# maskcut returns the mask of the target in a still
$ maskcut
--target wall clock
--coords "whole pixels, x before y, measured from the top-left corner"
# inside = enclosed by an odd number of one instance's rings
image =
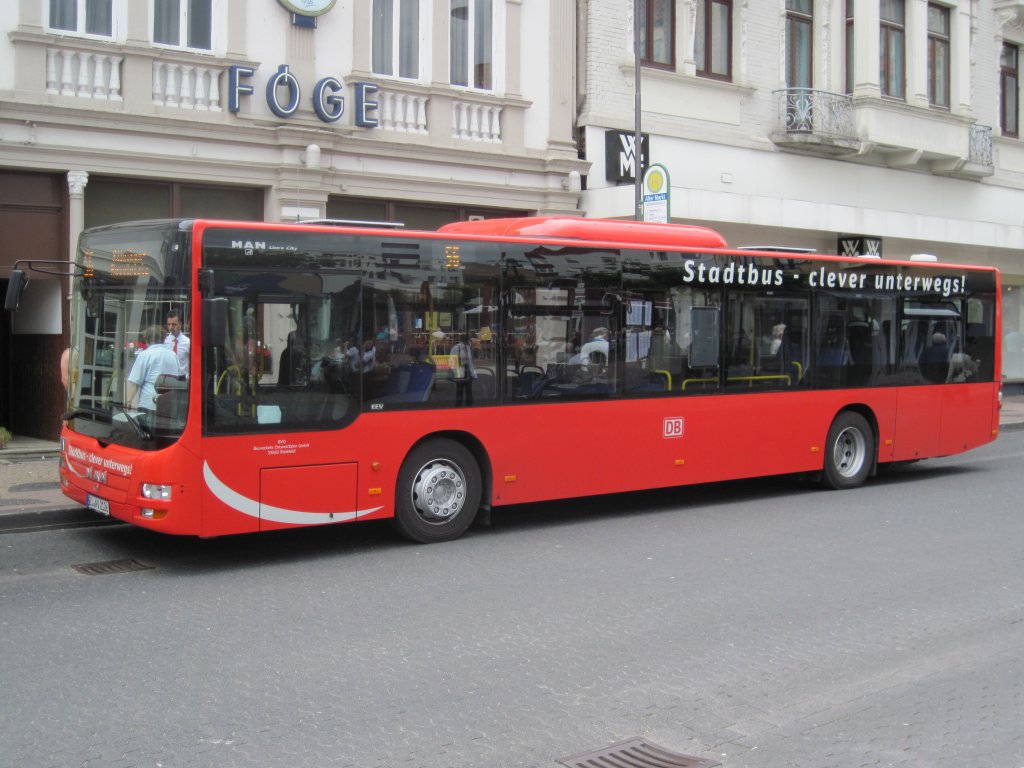
[[[277,0],[284,8],[293,13],[304,16],[319,16],[329,11],[335,4],[337,0]]]

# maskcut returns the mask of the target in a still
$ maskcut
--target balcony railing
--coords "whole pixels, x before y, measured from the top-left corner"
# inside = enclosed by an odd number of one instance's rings
[[[46,52],[46,89],[49,94],[115,101],[121,101],[121,75],[122,57],[115,55],[108,55],[92,51],[50,47]]]
[[[160,60],[155,60],[152,65],[152,100],[155,105],[196,110],[221,111],[220,98],[220,81],[226,68],[218,66],[196,66]]]
[[[993,135],[991,126],[972,124],[970,128],[968,163],[989,167],[993,166]]]
[[[501,127],[501,119],[502,107],[495,105],[456,100],[452,104],[452,137],[459,139],[495,143],[502,142]]]
[[[381,130],[422,134],[428,134],[427,108],[429,99],[426,95],[403,92],[387,85],[383,85],[378,98]]]
[[[25,60],[31,63],[34,75],[50,97],[75,99],[83,108],[88,103],[105,111],[115,108],[129,114],[173,114],[170,110],[181,113],[182,118],[216,122],[224,118],[235,120],[235,115],[228,115],[224,98],[231,62],[177,51],[155,50],[142,45],[130,44],[115,47],[100,41],[26,34],[15,35]],[[523,115],[531,104],[523,98],[389,81],[379,84],[376,96],[380,133],[400,141],[415,135],[441,140],[451,139],[481,148],[522,147]],[[45,64],[37,57],[43,53]]]
[[[806,88],[789,88],[775,92],[778,100],[778,128],[788,134],[808,134],[828,138],[847,140],[857,140],[852,97],[846,95]]]

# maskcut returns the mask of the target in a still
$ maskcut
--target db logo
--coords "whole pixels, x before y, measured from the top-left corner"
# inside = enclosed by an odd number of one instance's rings
[[[679,438],[683,436],[684,432],[684,421],[683,417],[669,417],[664,420],[663,433],[663,438]]]

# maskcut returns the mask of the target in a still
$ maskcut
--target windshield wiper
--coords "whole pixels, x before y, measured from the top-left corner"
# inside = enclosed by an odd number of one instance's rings
[[[153,435],[137,418],[130,413],[127,406],[113,405],[113,407],[120,408],[126,419],[138,436],[146,440],[153,440]]]
[[[85,416],[91,417],[95,420],[110,423],[112,419],[111,413],[105,410],[81,406],[78,406],[66,412],[63,416],[63,420],[67,421],[78,417]]]

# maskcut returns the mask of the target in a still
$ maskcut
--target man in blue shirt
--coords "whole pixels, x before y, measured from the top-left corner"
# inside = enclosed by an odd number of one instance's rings
[[[125,405],[143,410],[155,411],[156,383],[161,375],[179,376],[178,360],[171,348],[163,343],[163,330],[156,324],[144,330],[143,340],[148,346],[136,356],[128,377],[126,385]]]

